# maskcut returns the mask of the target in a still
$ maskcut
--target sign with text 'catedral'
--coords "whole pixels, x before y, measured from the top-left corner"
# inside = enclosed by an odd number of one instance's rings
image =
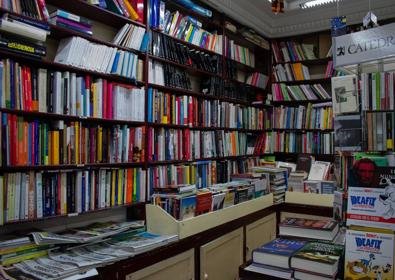
[[[334,44],[335,48],[334,57],[334,63],[335,67],[355,64],[384,58],[395,54],[395,23],[390,24],[362,31],[340,36],[334,38]]]

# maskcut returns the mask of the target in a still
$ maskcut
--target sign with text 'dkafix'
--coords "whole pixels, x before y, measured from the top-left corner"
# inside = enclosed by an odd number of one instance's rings
[[[362,31],[340,36],[333,38],[334,53],[334,66],[337,67],[361,63],[381,59],[392,56],[395,56],[395,23],[386,25]]]

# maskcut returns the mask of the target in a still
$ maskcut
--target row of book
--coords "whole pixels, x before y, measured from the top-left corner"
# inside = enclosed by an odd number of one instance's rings
[[[189,96],[176,96],[169,93],[165,93],[155,89],[150,88],[148,92],[148,122],[167,124],[184,125],[194,127],[221,127],[232,128],[261,129],[264,127],[265,115],[263,110],[255,107],[247,107],[227,102],[223,102],[216,100],[207,100]]]
[[[254,152],[255,137],[236,131],[231,132],[219,131],[198,131],[186,129],[182,130],[178,129],[150,128],[147,133],[148,139],[148,145],[147,149],[149,161],[182,160],[190,160],[206,158],[234,156],[241,156],[251,154]]]
[[[374,73],[362,73],[360,82],[361,86],[361,102],[363,110],[394,110],[394,78],[395,72],[376,72]]]
[[[112,74],[136,80],[142,80],[143,74],[143,61],[135,54],[131,52],[120,50],[114,47],[110,47],[94,43],[80,37],[70,37],[61,40],[58,47],[57,53],[55,57],[54,62],[81,68],[88,70],[96,71],[101,73]]]
[[[314,104],[310,103],[306,106],[301,105],[297,107],[286,107],[282,106],[273,108],[274,111],[273,116],[273,128],[286,129],[319,129],[324,130],[333,129],[333,115],[332,102],[324,103]]]
[[[84,17],[78,16],[74,14],[58,9],[51,13],[50,14],[50,22],[55,25],[85,34],[89,35],[93,35],[92,28],[92,22],[88,19]]]
[[[287,178],[288,180],[288,169],[279,167],[272,166],[266,163],[263,163],[262,166],[258,166],[252,167],[250,175],[246,174],[241,174],[240,177],[245,177],[260,178],[261,182],[265,185],[269,192],[273,194],[273,204],[279,204],[285,202],[285,193],[288,187]],[[242,179],[245,180],[246,178]]]
[[[291,64],[279,64],[273,67],[273,72],[276,83],[277,82],[297,81],[302,80],[309,80],[310,78],[309,68],[301,63],[295,63]]]
[[[367,151],[394,151],[394,140],[395,138],[393,124],[394,126],[395,117],[394,112],[368,112],[366,115],[367,141]]]
[[[44,21],[48,21],[49,19],[49,14],[47,9],[46,6],[45,0],[5,0],[0,2],[0,8],[11,11],[11,12],[34,18],[40,20]]]
[[[88,0],[84,0],[90,4],[96,5],[104,9],[106,9],[119,15],[121,15],[136,21],[143,23],[144,19],[144,0],[108,0],[102,1]]]
[[[248,48],[237,44],[232,40],[225,36],[224,53],[225,57],[229,58],[243,64],[245,64],[251,67],[255,67],[255,56],[253,52]]]
[[[161,33],[153,32],[152,35],[151,54],[158,56],[177,63],[195,68],[204,71],[218,74],[222,72],[222,61],[218,55],[212,55],[196,50],[176,41],[172,38]]]
[[[276,63],[289,62],[296,62],[304,60],[309,60],[318,59],[314,52],[314,44],[301,43],[293,41],[284,41],[278,42],[274,39],[271,44],[272,45],[273,55]]]
[[[121,46],[127,48],[144,51],[149,40],[149,37],[146,32],[145,28],[141,27],[128,23],[123,26],[115,36],[112,41],[113,44]]]
[[[150,59],[148,65],[148,82],[154,84],[169,87],[179,88],[187,90],[192,90],[191,80],[189,74],[181,68],[171,65],[167,63],[163,63]]]
[[[309,132],[304,133],[286,132],[266,132],[260,136],[256,143],[255,153],[259,154],[268,153],[298,153],[321,154],[333,154],[334,148],[333,133]]]
[[[197,189],[205,188],[214,184],[229,182],[233,174],[245,173],[254,166],[258,165],[259,161],[258,157],[251,157],[249,158],[235,160],[199,161],[194,163],[174,165],[174,164],[150,167],[147,172],[147,180],[149,189],[151,194],[157,189],[168,186],[185,185],[196,185]]]
[[[246,78],[246,79],[245,83],[249,85],[263,89],[265,89],[267,86],[269,81],[269,77],[263,74],[258,72],[253,72],[255,73],[250,73]]]
[[[145,201],[146,172],[140,168],[132,168],[128,169],[109,169],[51,172],[7,173],[0,175],[0,220],[1,224],[16,221],[38,219],[46,217],[76,213],[81,213],[94,210],[132,203],[132,202]]]
[[[41,68],[37,69],[22,65],[9,59],[5,59],[0,62],[0,77],[4,90],[0,92],[0,106],[3,108],[27,111],[31,111],[88,117],[123,120],[134,121],[144,121],[145,93],[144,87],[138,88],[132,86],[109,82],[104,79],[95,79],[90,76],[77,76],[76,73],[53,71]]]
[[[144,140],[145,138],[144,127],[128,127],[125,125],[121,126],[105,127],[92,125],[88,125],[78,122],[63,123],[62,121],[51,124],[42,121],[34,120],[29,120],[9,114],[2,114],[1,123],[1,155],[0,157],[2,166],[26,166],[72,164],[105,163],[140,162],[144,161]]]
[[[151,17],[159,17],[159,24],[155,23],[150,26],[159,30],[164,33],[176,38],[187,42],[197,46],[217,53],[222,55],[222,35],[218,35],[216,31],[210,32],[202,28],[202,23],[195,18],[190,16],[186,16],[182,15],[179,11],[171,12],[165,8],[165,2],[161,1],[160,5],[160,9],[157,11],[152,10],[151,13],[156,13],[155,15],[151,14]]]
[[[305,85],[287,85],[283,83],[273,83],[272,85],[273,101],[292,101],[315,100],[327,100],[331,99],[331,95],[321,84]]]

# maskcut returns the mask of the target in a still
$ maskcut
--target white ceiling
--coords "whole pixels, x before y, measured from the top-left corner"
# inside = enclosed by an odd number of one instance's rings
[[[266,37],[272,38],[289,36],[317,31],[330,29],[330,19],[337,15],[337,6],[336,2],[317,7],[306,9],[300,9],[286,10],[284,14],[273,14],[271,11],[271,4],[266,0],[205,0],[205,2],[216,9],[221,11],[243,24],[249,26]],[[348,24],[353,24],[362,22],[362,18],[365,16],[369,9],[369,0],[344,0],[339,2],[339,15],[346,15]],[[376,16],[381,20],[395,17],[395,0],[371,0],[371,9]],[[299,2],[299,0],[291,0],[288,2]]]

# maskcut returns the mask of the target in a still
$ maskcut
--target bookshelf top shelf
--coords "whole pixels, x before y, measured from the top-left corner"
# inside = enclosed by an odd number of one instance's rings
[[[53,5],[57,7],[78,15],[97,21],[99,21],[111,26],[119,28],[128,23],[143,27],[146,27],[146,25],[140,22],[132,20],[131,19],[102,8],[88,3],[84,1],[80,0],[66,0],[68,1],[60,0],[47,0],[46,3]]]

